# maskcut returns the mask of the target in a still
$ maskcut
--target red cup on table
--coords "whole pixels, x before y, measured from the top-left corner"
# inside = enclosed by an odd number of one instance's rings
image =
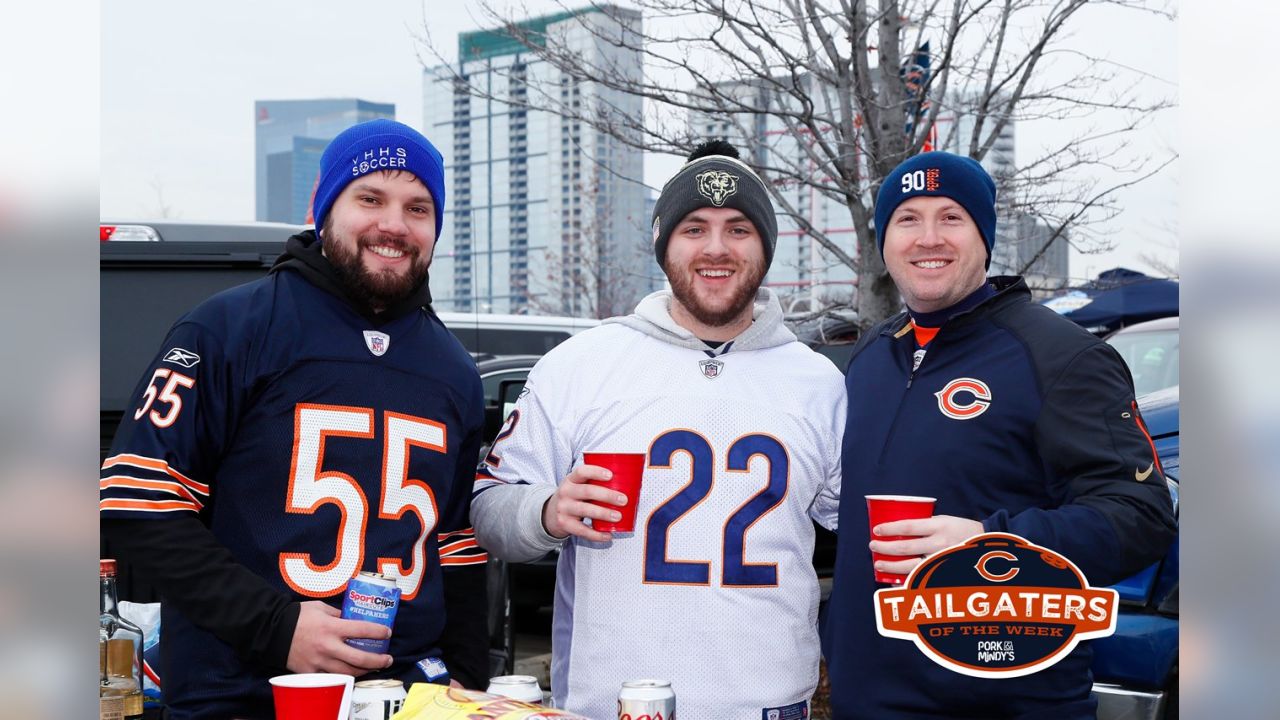
[[[272,677],[269,681],[272,687],[276,716],[276,720],[347,720],[350,709],[354,678],[348,675],[332,673],[303,673]]]
[[[876,526],[893,521],[911,519],[923,519],[932,517],[936,498],[917,496],[891,495],[866,495],[870,529],[872,539],[882,541],[893,541],[911,539],[918,536],[876,536],[873,531]],[[896,585],[904,585],[907,575],[874,570],[874,578],[877,583]],[[873,552],[872,557],[873,564],[879,561],[902,561],[910,556],[896,556]]]
[[[590,480],[591,484],[603,486],[622,493],[626,496],[627,502],[623,507],[597,502],[593,503],[619,512],[621,516],[619,520],[612,522],[592,518],[592,529],[603,532],[634,532],[636,515],[642,478],[646,462],[646,453],[618,453],[588,452],[583,455],[584,464],[602,467],[611,471],[613,477],[608,481]]]

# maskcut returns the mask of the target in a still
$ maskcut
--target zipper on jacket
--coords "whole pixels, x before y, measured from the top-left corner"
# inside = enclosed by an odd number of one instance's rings
[[[908,376],[906,387],[909,389],[912,385],[915,375],[923,364],[929,353],[926,348],[922,348],[912,352],[911,359],[911,369]],[[915,359],[915,353],[922,350],[926,353],[921,358],[918,366]],[[941,329],[928,344],[932,345],[937,342],[937,338],[941,331]]]
[[[896,430],[903,410],[907,402],[909,394],[915,375],[928,357],[928,353],[922,358],[919,367],[915,363],[914,349],[908,361],[911,366],[905,388],[895,412],[890,428],[885,438],[877,463],[877,467],[883,464],[889,447],[896,434]],[[937,342],[937,336],[930,342],[931,346]],[[901,340],[901,336],[894,339]],[[914,347],[914,338],[912,342]]]

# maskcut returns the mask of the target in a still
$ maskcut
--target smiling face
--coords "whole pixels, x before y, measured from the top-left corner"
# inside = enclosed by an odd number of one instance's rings
[[[672,287],[673,296],[672,315],[676,322],[704,340],[730,340],[751,325],[753,301],[765,273],[763,240],[750,220],[740,210],[729,208],[700,208],[686,215],[670,234],[663,265]]]
[[[917,196],[904,201],[894,210],[885,229],[884,258],[886,267],[910,309],[919,313],[935,312],[952,306],[976,290],[985,282],[987,247],[977,226],[964,208],[952,198],[937,196]]]
[[[337,271],[351,296],[377,310],[381,310],[409,296],[426,278],[435,241],[435,207],[429,191],[413,174],[403,171],[383,171],[361,176],[347,185],[335,201],[321,231],[326,256]]]

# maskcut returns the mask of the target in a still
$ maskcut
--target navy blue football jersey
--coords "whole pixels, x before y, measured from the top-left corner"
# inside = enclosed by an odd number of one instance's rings
[[[286,269],[215,296],[178,321],[138,385],[136,406],[125,418],[102,470],[100,509],[103,519],[147,519],[160,522],[196,515],[242,565],[298,601],[320,599],[338,606],[348,581],[362,570],[393,576],[403,593],[389,650],[401,671],[438,652],[445,619],[441,566],[483,564],[486,559],[469,526],[469,502],[483,421],[483,390],[472,358],[432,313],[420,309],[376,326],[340,298],[318,287],[295,271]],[[271,694],[265,680],[281,669],[258,666],[200,627],[200,622],[166,606],[162,622],[165,702],[180,705],[216,704],[221,699],[246,695],[269,707]]]

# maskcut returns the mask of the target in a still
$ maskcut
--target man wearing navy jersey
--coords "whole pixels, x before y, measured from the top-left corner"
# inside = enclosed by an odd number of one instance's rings
[[[1009,532],[1068,557],[1095,586],[1115,583],[1163,556],[1176,533],[1170,495],[1136,405],[1130,373],[1114,349],[1032,299],[1022,278],[986,276],[996,235],[995,184],[976,161],[940,151],[910,157],[887,175],[876,201],[875,226],[886,267],[908,309],[863,333],[847,368],[848,413],[842,451],[843,485],[836,571],[824,635],[835,719],[950,718],[1081,720],[1094,717],[1088,643],[1083,643],[1052,667],[1017,678],[976,678],[939,666],[909,642],[880,636],[875,626],[872,550],[901,559],[875,562],[875,570],[906,574],[928,555],[984,532]],[[936,496],[935,517],[880,524],[868,538],[867,494]],[[885,540],[884,536],[916,536],[905,540]]]
[[[101,473],[102,534],[156,586],[163,598],[162,675],[164,699],[171,718],[272,718],[269,677],[287,672],[331,672],[481,687],[486,678],[485,554],[477,547],[467,518],[484,413],[481,383],[470,357],[430,310],[427,273],[444,210],[443,160],[419,132],[390,120],[375,120],[346,129],[325,150],[313,205],[317,230],[294,235],[266,278],[215,295],[176,322],[137,387],[135,412],[126,414]],[[393,577],[403,594],[393,631],[373,623],[338,618],[347,581],[363,570]],[[387,655],[347,646],[346,638],[384,638],[392,637]]]

